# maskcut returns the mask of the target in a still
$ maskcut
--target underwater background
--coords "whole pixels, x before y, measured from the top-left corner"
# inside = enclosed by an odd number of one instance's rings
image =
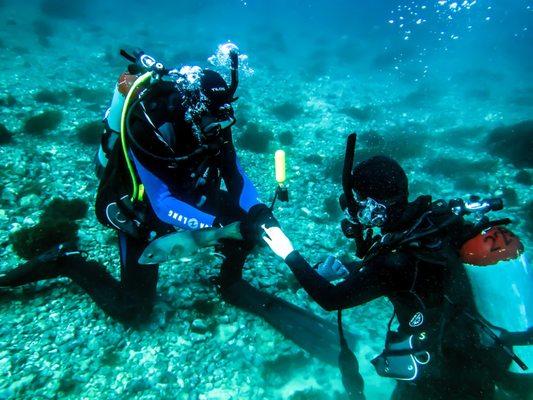
[[[19,2],[0,0],[0,165],[0,273],[21,263],[20,255],[31,257],[36,250],[24,246],[28,239],[14,233],[52,220],[45,235],[79,235],[82,248],[116,275],[119,271],[115,232],[98,225],[93,206],[97,186],[93,158],[100,141],[101,121],[117,80],[128,63],[118,55],[122,45],[138,46],[168,65],[206,65],[219,44],[232,40],[247,57],[237,96],[234,135],[241,163],[267,203],[275,190],[273,152],[280,147],[287,152],[290,203],[278,203],[275,214],[296,247],[314,264],[332,253],[344,259],[355,257],[353,245],[343,237],[338,225],[342,217],[338,202],[345,138],[352,130],[359,133],[356,159],[384,153],[398,159],[409,174],[412,197],[428,193],[439,199],[470,196],[503,196],[506,207],[498,216],[513,218],[512,229],[530,249],[533,236],[533,77],[532,2],[524,0],[433,1],[285,0],[69,1],[47,0]],[[224,303],[214,288],[201,283],[217,272],[219,261],[206,249],[194,257],[160,267],[159,296],[154,315],[142,330],[126,329],[102,313],[82,291],[65,279],[40,283],[15,290],[0,290],[0,399],[343,399],[339,370],[309,356],[260,319]],[[376,376],[369,360],[381,351],[391,306],[384,298],[345,312],[345,327],[357,335],[356,351],[365,380],[367,399],[383,399],[389,396],[395,382]],[[256,286],[334,321],[336,314],[323,312],[300,288],[287,267],[262,248],[248,260],[244,278]],[[44,218],[53,199],[79,199],[75,207],[55,211],[55,218]]]

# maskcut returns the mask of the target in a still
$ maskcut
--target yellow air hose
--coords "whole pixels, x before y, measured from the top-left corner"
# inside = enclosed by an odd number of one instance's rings
[[[150,80],[152,76],[152,72],[146,72],[135,80],[126,97],[122,111],[121,118],[121,132],[120,130],[121,143],[124,156],[130,175],[133,187],[131,201],[142,200],[142,196],[144,191],[142,185],[138,184],[134,168],[129,156],[126,141],[126,116],[132,98],[140,86],[143,85]]]

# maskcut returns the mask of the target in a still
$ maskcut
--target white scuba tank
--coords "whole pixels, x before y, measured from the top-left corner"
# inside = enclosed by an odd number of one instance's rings
[[[477,308],[482,317],[495,326],[500,327],[510,332],[524,332],[533,327],[533,270],[528,262],[522,245],[517,237],[508,230],[502,227],[494,227],[465,243],[462,250],[462,254],[468,276],[471,283]],[[533,346],[516,346],[512,349],[529,367],[533,367]],[[513,362],[510,369],[514,372],[524,372]]]
[[[137,77],[126,72],[119,77],[119,78],[115,88],[110,106],[105,112],[103,120],[105,127],[102,140],[96,156],[96,163],[97,175],[106,167],[108,160],[109,153],[114,146],[120,135],[121,127],[121,118],[125,100],[130,88]]]
[[[116,132],[120,132],[121,117],[124,104],[125,100],[125,96],[119,90],[118,83],[116,84],[111,104],[107,110],[105,114],[104,120],[106,120],[109,128]]]

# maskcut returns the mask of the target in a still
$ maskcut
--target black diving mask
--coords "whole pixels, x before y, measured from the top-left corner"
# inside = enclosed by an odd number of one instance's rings
[[[210,113],[202,117],[201,122],[201,130],[204,135],[211,135],[216,134],[220,131],[228,128],[232,126],[237,122],[233,114],[233,110],[230,104],[226,103],[217,109],[214,113]]]
[[[384,225],[387,219],[387,207],[375,200],[369,197],[362,201],[357,200],[358,205],[358,209],[357,216],[360,223],[365,226],[372,227],[380,227]]]

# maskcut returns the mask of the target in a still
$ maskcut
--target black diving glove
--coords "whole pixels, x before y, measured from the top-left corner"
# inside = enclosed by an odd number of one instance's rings
[[[257,243],[263,243],[262,236],[264,232],[262,228],[263,224],[266,228],[275,227],[280,227],[279,223],[273,215],[271,209],[264,204],[257,204],[252,207],[241,222],[240,230],[244,240],[248,242]]]

